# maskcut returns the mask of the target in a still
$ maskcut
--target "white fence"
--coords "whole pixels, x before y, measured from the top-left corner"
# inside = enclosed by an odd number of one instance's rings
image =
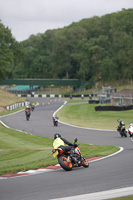
[[[6,106],[7,111],[8,110],[12,110],[15,109],[19,107],[23,107],[29,105],[29,101],[25,101],[27,102],[22,102],[16,103],[12,105]]]

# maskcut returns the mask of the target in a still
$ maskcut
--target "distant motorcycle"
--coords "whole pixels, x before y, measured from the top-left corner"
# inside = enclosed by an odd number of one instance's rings
[[[120,127],[122,128],[118,127],[117,130],[119,132],[122,138],[123,137],[127,137],[127,132],[125,128],[126,127]]]
[[[52,153],[55,158],[57,156],[58,161],[60,165],[64,170],[68,171],[72,170],[73,167],[80,167],[82,166],[86,168],[89,167],[89,164],[87,160],[82,156],[79,148],[77,144],[76,145],[77,139],[77,137],[74,141],[74,145],[75,149],[74,151],[74,155],[73,157],[69,151],[66,152],[65,150],[65,153],[61,147],[56,149],[54,149],[53,148]]]
[[[25,111],[27,121],[29,121],[30,117],[31,114],[29,109],[27,107]]]
[[[133,141],[133,124],[130,124],[129,127],[128,132],[130,136],[131,141]]]
[[[53,122],[54,126],[58,126],[58,117],[57,116],[53,116]]]
[[[34,111],[35,107],[34,103],[31,107],[32,111]]]

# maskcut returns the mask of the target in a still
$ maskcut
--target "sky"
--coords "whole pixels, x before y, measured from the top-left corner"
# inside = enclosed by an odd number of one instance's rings
[[[17,41],[22,41],[28,39],[30,35],[34,34],[35,35],[39,33],[44,33],[48,30],[59,29],[57,28],[62,28],[69,25],[74,22],[78,22],[83,19],[92,17],[97,16],[101,17],[103,15],[121,11],[124,7],[126,9],[133,8],[133,0],[0,0],[0,19],[3,25],[11,30],[12,34]]]

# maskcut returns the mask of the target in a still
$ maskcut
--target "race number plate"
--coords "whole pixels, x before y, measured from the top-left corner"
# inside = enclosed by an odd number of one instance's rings
[[[53,153],[53,157],[56,157],[58,154],[58,150],[57,150]]]

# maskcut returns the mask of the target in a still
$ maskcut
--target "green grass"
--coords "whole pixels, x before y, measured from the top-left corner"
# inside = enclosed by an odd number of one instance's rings
[[[0,125],[0,175],[11,173],[16,173],[21,171],[25,171],[31,169],[37,169],[41,167],[44,167],[57,164],[57,159],[52,157],[52,145],[53,139],[27,134],[10,129],[5,128],[3,125]],[[113,146],[90,145],[80,143],[80,148],[83,155],[87,158],[94,157],[99,156],[97,157],[102,157],[110,154],[115,152],[119,150],[119,147]]]
[[[128,197],[123,197],[111,199],[114,200],[133,200],[133,196],[126,196]]]
[[[129,123],[133,122],[133,110],[123,111],[95,111],[95,106],[97,106],[97,104],[80,104],[71,105],[69,100],[69,103],[64,106],[61,110],[59,110],[57,114],[60,120],[66,123],[68,123],[79,126],[91,128],[101,129],[105,129],[116,130],[116,128],[118,125],[117,120],[118,118],[122,119],[125,123],[126,124],[126,128],[128,128]]]

